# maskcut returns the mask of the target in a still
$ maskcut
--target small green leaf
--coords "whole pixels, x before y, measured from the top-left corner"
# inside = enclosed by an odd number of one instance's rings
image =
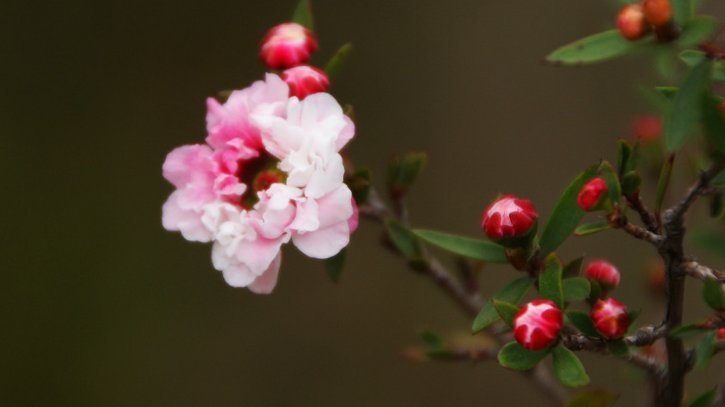
[[[588,314],[584,312],[580,311],[568,311],[566,315],[570,323],[575,327],[583,334],[592,337],[599,337],[600,335],[596,329]]]
[[[700,16],[693,18],[685,24],[680,35],[676,41],[678,45],[684,48],[692,47],[698,45],[709,38],[717,28],[718,23],[715,18],[708,16]],[[674,5],[683,0],[673,0],[673,5]],[[677,12],[675,16],[677,19]]]
[[[633,170],[629,168],[630,164],[630,160],[632,159],[633,150],[631,146],[627,141],[623,139],[618,139],[618,149],[616,162],[617,166],[617,172],[620,177],[627,172]]]
[[[576,198],[582,186],[594,177],[596,172],[596,167],[591,167],[580,174],[569,184],[557,203],[543,230],[540,241],[541,255],[545,256],[558,248],[573,232],[584,215],[584,211],[580,209],[576,202]]]
[[[627,345],[623,340],[619,339],[620,340],[612,340],[607,342],[607,348],[611,354],[620,357],[627,357],[629,353],[629,349]]]
[[[705,59],[690,70],[681,85],[674,99],[672,108],[667,113],[664,123],[664,138],[667,148],[671,151],[676,151],[682,147],[699,122],[702,115],[702,106],[701,102],[709,86],[711,75],[711,63],[709,59]]]
[[[708,94],[703,101],[703,120],[705,132],[708,139],[715,150],[725,155],[725,119],[722,112],[719,107],[721,102],[718,98]]]
[[[608,221],[601,221],[582,225],[576,228],[574,232],[575,235],[580,237],[592,235],[609,229],[612,227]]]
[[[571,278],[567,278],[562,280],[562,284],[564,300],[568,302],[575,301],[580,301],[585,299],[589,297],[590,291],[590,284],[588,280],[582,277],[575,277]]]
[[[597,299],[599,299],[602,293],[602,288],[598,281],[594,280],[590,280],[590,284],[591,286],[589,300],[590,304],[594,304],[595,303]]]
[[[637,171],[630,171],[625,174],[622,178],[622,191],[625,196],[631,196],[639,192],[641,187],[642,179]]]
[[[708,364],[714,352],[715,345],[716,339],[716,331],[712,330],[704,335],[702,337],[696,346],[695,361],[695,369],[700,370],[704,369]]]
[[[673,16],[677,25],[682,26],[686,24],[691,18],[694,11],[692,0],[672,0],[671,7],[672,5]]]
[[[344,266],[346,260],[346,256],[347,250],[343,248],[338,254],[332,257],[325,260],[325,268],[328,275],[332,281],[336,283],[339,282]]]
[[[352,49],[352,44],[349,42],[345,43],[338,49],[325,66],[324,71],[330,79],[336,76],[340,71],[344,63],[347,59],[349,54]]]
[[[642,43],[646,41],[629,41],[623,38],[616,29],[592,35],[569,44],[562,47],[549,54],[546,58],[548,62],[566,65],[573,65],[588,64],[603,61],[624,55],[634,50]]]
[[[721,282],[713,278],[706,278],[704,281],[702,295],[705,301],[710,308],[717,311],[725,309],[725,297],[723,294],[722,286]]]
[[[656,214],[660,212],[663,204],[670,181],[675,157],[672,153],[668,158],[663,164],[660,173],[657,185],[655,200],[655,208]]]
[[[668,334],[668,336],[679,339],[683,339],[695,336],[707,331],[707,330],[701,327],[701,324],[690,324],[682,325],[672,330]]]
[[[421,257],[421,249],[418,241],[411,231],[409,231],[406,227],[396,220],[388,219],[385,222],[385,228],[392,242],[401,254],[408,258],[416,258]]]
[[[498,314],[501,318],[507,325],[512,326],[514,318],[519,311],[519,308],[513,304],[495,299],[493,299],[493,303],[496,310]]]
[[[554,348],[552,352],[553,360],[553,367],[555,375],[560,382],[565,385],[571,387],[578,387],[583,386],[589,383],[589,378],[581,362],[575,354],[560,344]]]
[[[566,264],[563,268],[562,276],[566,278],[567,277],[575,277],[580,275],[581,268],[583,261],[583,256],[580,256]]]
[[[617,176],[614,169],[611,164],[607,161],[603,161],[600,165],[598,171],[601,178],[606,182],[607,186],[607,190],[612,204],[617,204],[620,199],[621,195],[621,187]]]
[[[521,371],[529,370],[536,366],[549,352],[549,349],[534,352],[526,350],[516,342],[509,342],[501,348],[498,354],[498,362],[504,367]]]
[[[669,86],[660,86],[655,88],[656,91],[669,101],[673,101],[677,95],[678,89],[677,87]]]
[[[578,394],[568,401],[565,407],[612,407],[618,398],[618,395],[602,390],[591,390]]]
[[[513,304],[518,304],[531,287],[533,280],[529,277],[521,277],[511,282],[494,295],[493,299],[507,302]],[[484,305],[474,320],[472,328],[473,333],[479,332],[500,319],[491,299],[484,304]]]
[[[687,407],[712,407],[715,399],[716,393],[715,389],[714,389],[700,395],[696,399],[691,402],[687,404]]]
[[[429,331],[424,331],[419,334],[419,336],[425,347],[427,351],[434,350],[438,350],[443,349],[444,343],[440,336],[433,332]]]
[[[391,195],[396,198],[402,197],[413,184],[422,170],[427,160],[427,155],[423,152],[409,152],[402,155],[397,155],[392,158],[389,164],[388,179],[388,185]]]
[[[539,290],[541,297],[552,301],[561,309],[563,309],[563,299],[564,297],[562,285],[562,267],[560,262],[556,255],[552,254],[547,257],[545,261],[545,267],[539,276]]]
[[[412,232],[421,239],[442,249],[460,256],[476,260],[492,263],[506,263],[507,261],[503,247],[490,241],[474,239],[430,230],[417,229]]]
[[[291,21],[299,24],[313,31],[314,27],[313,16],[311,7],[310,0],[300,0],[293,13]]]

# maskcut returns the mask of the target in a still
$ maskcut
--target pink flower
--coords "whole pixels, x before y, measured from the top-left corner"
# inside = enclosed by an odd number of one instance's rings
[[[577,198],[577,203],[580,208],[585,211],[598,210],[607,197],[606,193],[607,191],[607,184],[602,178],[598,177],[591,180],[584,185],[579,192]]]
[[[525,304],[517,314],[514,319],[514,339],[524,348],[531,351],[535,351],[543,349],[551,345],[557,338],[562,325],[562,314],[558,307],[551,301],[543,299],[538,299]]]
[[[608,288],[615,288],[620,283],[620,273],[614,265],[602,259],[598,259],[590,262],[584,267],[584,277],[590,280],[596,281]]]
[[[289,98],[287,85],[276,75],[267,75],[265,82],[256,82],[249,88],[234,92],[224,104],[209,99],[207,119],[207,145],[183,146],[171,152],[164,165],[164,175],[176,188],[163,207],[163,226],[170,230],[180,230],[187,240],[213,241],[212,260],[214,267],[221,272],[229,285],[236,287],[249,287],[252,292],[269,293],[275,287],[281,259],[281,246],[291,240],[304,254],[316,258],[327,258],[335,255],[348,244],[351,234],[357,226],[357,210],[350,190],[343,182],[344,169],[339,150],[354,136],[354,125],[331,95],[321,93],[313,95],[301,101],[295,97]]]
[[[505,195],[495,201],[484,211],[481,225],[486,235],[492,240],[496,241],[507,238],[515,238],[527,235],[532,229],[538,217],[537,213],[530,201],[517,198],[511,195]]]
[[[290,96],[295,96],[302,99],[311,94],[322,92],[326,91],[329,86],[329,80],[326,74],[317,68],[306,65],[301,65],[286,70],[282,73],[281,77],[288,85],[290,89]]]
[[[608,339],[617,339],[622,337],[628,328],[629,322],[629,317],[625,306],[614,299],[609,298],[604,300],[600,299],[595,304],[590,313],[590,317],[598,332]]]
[[[286,69],[306,63],[309,59],[311,54],[317,50],[318,46],[317,42],[314,36],[308,29],[297,23],[288,22],[276,26],[270,29],[265,36],[262,41],[260,49],[260,59],[269,69]]]

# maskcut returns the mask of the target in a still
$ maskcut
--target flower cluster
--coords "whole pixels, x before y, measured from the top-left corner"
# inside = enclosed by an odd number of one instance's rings
[[[672,19],[672,7],[669,0],[643,0],[639,3],[627,4],[622,7],[616,17],[616,25],[622,37],[631,41],[639,39],[651,31],[650,29],[658,30],[670,24]]]
[[[242,90],[233,91],[224,103],[210,97],[207,101],[207,143],[179,147],[169,153],[163,166],[163,175],[176,189],[163,206],[162,222],[166,229],[180,232],[189,241],[213,242],[212,263],[230,286],[248,288],[255,293],[269,293],[275,287],[281,260],[281,246],[290,241],[308,257],[329,259],[348,244],[350,235],[357,227],[357,209],[350,190],[343,182],[344,168],[340,151],[354,135],[355,125],[331,95],[317,92],[323,88],[302,91],[299,85],[292,86],[276,74],[268,73],[265,78]],[[309,48],[304,41],[286,43],[295,32],[289,24],[261,46],[263,55],[289,68],[289,55],[297,55],[296,64],[307,60],[290,51],[296,45]],[[286,74],[289,82],[300,76]]]

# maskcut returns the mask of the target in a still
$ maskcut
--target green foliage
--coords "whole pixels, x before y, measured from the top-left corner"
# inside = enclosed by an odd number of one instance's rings
[[[571,261],[565,265],[564,264],[562,275],[564,277],[574,277],[579,276],[581,269],[583,261],[583,256],[580,256]]]
[[[706,136],[714,149],[721,154],[725,154],[725,119],[719,107],[721,100],[718,98],[708,94],[703,101],[703,122]]]
[[[493,299],[493,303],[496,310],[498,314],[501,318],[507,325],[512,326],[515,317],[519,311],[518,307],[510,303],[501,300]]]
[[[513,304],[517,304],[521,301],[532,285],[533,281],[530,277],[521,277],[511,282],[494,295],[493,299],[507,302]],[[473,333],[479,332],[500,319],[492,300],[488,300],[484,305],[474,320],[472,328]]]
[[[553,358],[553,367],[555,375],[560,382],[565,385],[571,387],[578,387],[583,386],[589,383],[589,378],[581,362],[575,354],[562,345],[561,344],[553,348],[552,354]]]
[[[612,227],[608,221],[599,221],[591,223],[584,224],[576,228],[574,232],[575,235],[580,237],[592,235],[609,229]]]
[[[648,39],[644,39],[636,42],[625,40],[616,29],[592,35],[564,46],[556,50],[547,56],[547,61],[553,63],[567,65],[578,65],[595,63],[615,58],[631,52],[638,48],[639,45]]]
[[[721,283],[717,280],[713,278],[706,278],[704,281],[702,294],[703,298],[708,306],[714,310],[718,311],[721,310],[725,310],[725,297],[723,294],[722,287]]]
[[[390,240],[401,254],[410,259],[420,258],[422,254],[420,243],[410,230],[407,229],[404,225],[397,221],[392,219],[387,219],[385,222],[385,227]]]
[[[412,232],[421,239],[442,249],[457,255],[476,260],[492,263],[506,263],[507,261],[503,247],[490,241],[474,239],[466,237],[440,232],[429,230],[417,229]]]
[[[602,390],[591,390],[579,394],[570,399],[564,407],[609,407],[613,406],[618,398],[618,395]]]
[[[675,21],[679,26],[683,26],[689,21],[692,16],[694,9],[692,2],[692,0],[672,0],[671,3],[673,14]]]
[[[683,339],[701,334],[707,330],[703,328],[702,329],[701,324],[685,324],[687,325],[682,325],[670,331],[668,334],[671,337],[679,339]]]
[[[697,342],[695,353],[695,369],[700,370],[704,369],[708,364],[714,352],[716,339],[716,331],[712,330],[703,335],[698,343]]]
[[[718,23],[715,18],[708,16],[698,16],[693,18],[685,24],[679,37],[676,42],[681,47],[686,48],[695,46],[707,39],[714,33],[717,28]],[[673,0],[673,6],[676,6],[678,2],[682,2],[682,0]],[[675,18],[677,18],[677,11],[675,14]]]
[[[371,185],[371,172],[366,168],[361,168],[355,170],[352,174],[345,178],[345,182],[350,189],[357,204],[360,205],[367,202]]]
[[[540,273],[539,278],[539,292],[542,298],[550,300],[556,304],[558,308],[563,309],[563,302],[564,296],[562,284],[562,267],[557,255],[551,254],[545,260],[545,266],[543,272]]]
[[[655,210],[658,214],[660,212],[663,204],[670,181],[675,157],[674,153],[663,163],[658,180],[656,189],[655,204]]]
[[[607,186],[607,191],[609,195],[610,200],[612,204],[616,204],[619,200],[621,196],[621,187],[619,183],[618,177],[614,169],[609,161],[604,161],[600,164],[598,172],[600,177],[606,182]]]
[[[617,174],[620,177],[629,172],[634,171],[637,169],[639,158],[639,143],[637,143],[633,146],[623,139],[619,139],[616,163]]]
[[[625,174],[622,178],[621,184],[622,188],[622,193],[626,196],[631,196],[638,193],[640,190],[642,179],[637,171],[630,171]]]
[[[340,71],[342,67],[347,59],[352,48],[352,44],[350,42],[346,42],[339,48],[324,67],[324,71],[327,75],[330,80],[337,75]]]
[[[522,371],[529,370],[536,366],[549,352],[549,349],[534,352],[526,350],[516,342],[509,342],[501,348],[498,354],[498,360],[501,365],[510,369]]]
[[[680,59],[689,67],[691,68],[695,66],[701,62],[706,59],[705,53],[701,51],[691,50],[685,50],[679,54]],[[721,82],[725,81],[725,62],[721,61],[711,61],[712,65],[713,73],[712,79],[716,81]]]
[[[612,340],[607,342],[607,348],[611,354],[620,357],[627,357],[629,354],[629,349],[626,343],[623,340],[619,339],[617,340]]]
[[[571,278],[567,278],[562,280],[563,297],[565,301],[570,302],[575,301],[579,301],[587,299],[590,293],[590,284],[588,280],[582,277],[573,277]]]
[[[314,21],[311,6],[310,0],[300,0],[295,9],[293,13],[291,21],[299,24],[306,27],[311,30],[314,30]]]
[[[342,249],[338,254],[332,257],[325,260],[325,269],[330,279],[335,283],[339,282],[345,263],[347,255],[347,249]]]
[[[576,328],[583,334],[592,337],[598,337],[600,336],[589,316],[587,313],[580,311],[569,311],[565,314],[570,323]]]
[[[397,155],[392,158],[389,164],[388,175],[388,186],[392,196],[398,198],[403,196],[413,184],[421,172],[427,160],[427,155],[423,152],[409,152],[402,155]]]
[[[702,101],[709,86],[712,66],[709,59],[705,59],[692,68],[683,81],[676,94],[671,108],[666,115],[664,125],[664,138],[667,148],[671,151],[675,151],[681,148],[699,123],[702,116]]]
[[[691,402],[687,404],[687,407],[712,407],[715,399],[716,393],[715,388],[702,394],[695,399]]]
[[[579,208],[576,202],[576,198],[581,187],[596,175],[596,166],[593,166],[581,173],[569,184],[557,203],[543,230],[540,241],[541,253],[543,257],[557,249],[573,232],[584,215],[584,211]]]

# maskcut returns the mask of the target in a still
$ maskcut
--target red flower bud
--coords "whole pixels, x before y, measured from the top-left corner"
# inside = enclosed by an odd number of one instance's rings
[[[643,9],[645,20],[654,27],[660,27],[669,23],[672,18],[672,10],[670,0],[643,0]]]
[[[482,227],[485,233],[490,239],[498,241],[502,239],[523,237],[527,236],[534,226],[538,216],[536,211],[530,201],[517,198],[511,195],[504,195],[492,203],[484,212],[482,218]]]
[[[596,328],[599,333],[606,338],[611,339],[617,339],[622,337],[628,328],[629,322],[629,317],[625,306],[614,299],[609,298],[604,300],[600,299],[596,302],[590,313],[590,317]]]
[[[648,28],[645,22],[642,6],[638,4],[631,4],[623,6],[616,18],[616,25],[622,37],[628,40],[635,40],[641,38],[646,32]]]
[[[717,334],[716,334],[718,339],[725,339],[725,327],[722,327],[717,330]]]
[[[582,210],[587,211],[595,210],[599,209],[601,204],[607,198],[607,186],[605,181],[601,178],[598,177],[591,180],[584,185],[579,192],[577,198],[577,204]]]
[[[631,123],[631,132],[637,140],[644,143],[656,140],[660,137],[662,129],[662,121],[659,116],[649,115],[645,115],[635,118]]]
[[[311,94],[326,91],[329,86],[329,80],[326,74],[317,68],[306,65],[301,65],[286,70],[281,74],[281,78],[288,84],[290,91],[290,96],[295,96],[302,99]]]
[[[553,302],[543,299],[537,299],[524,305],[515,317],[513,325],[514,331],[514,338],[524,348],[531,351],[536,351],[547,347],[553,343],[557,338],[562,325],[562,313]]]
[[[617,268],[613,264],[601,259],[590,261],[584,268],[584,277],[590,280],[593,280],[598,282],[605,287],[612,288],[616,287],[620,281],[620,274]]]
[[[318,45],[313,33],[300,24],[290,22],[277,25],[269,30],[261,42],[260,53],[260,59],[269,69],[286,69],[306,63],[309,59],[311,54],[317,50]]]

